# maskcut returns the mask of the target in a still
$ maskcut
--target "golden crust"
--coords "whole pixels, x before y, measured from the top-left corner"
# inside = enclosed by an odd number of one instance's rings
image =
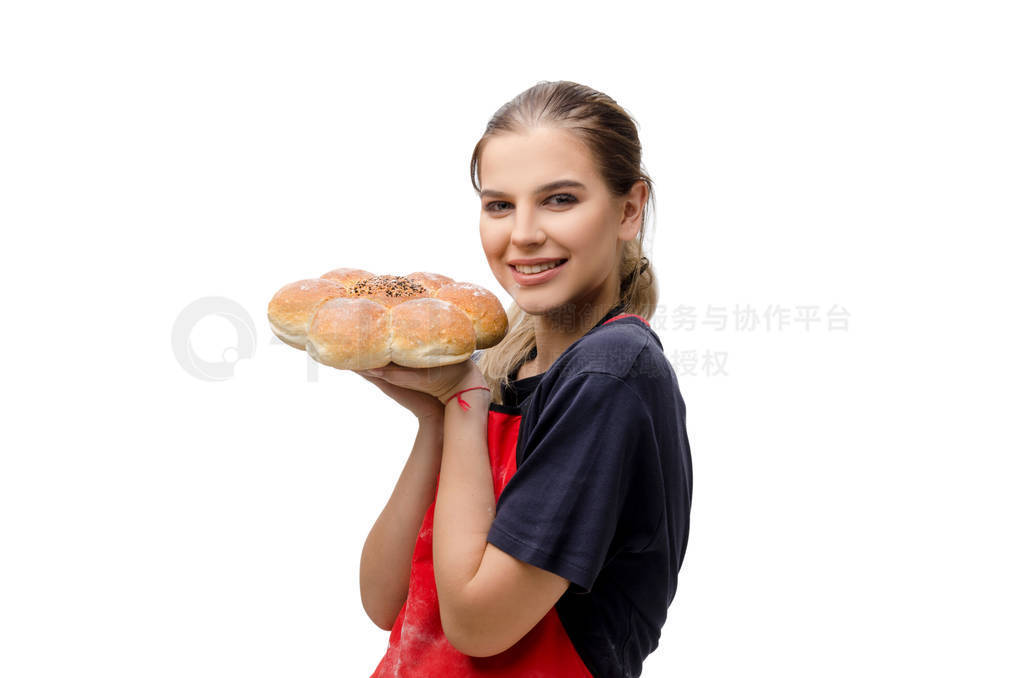
[[[309,327],[306,348],[307,353],[320,363],[341,369],[361,370],[386,365],[391,360],[390,343],[392,334],[391,327],[391,315],[386,307],[366,298],[337,298],[325,302],[317,311]]]
[[[307,328],[317,308],[328,300],[346,295],[346,289],[334,281],[317,278],[301,280],[285,285],[275,293],[268,305],[268,319],[275,334],[287,344],[301,349],[305,349],[305,336]]]
[[[429,297],[410,300],[390,308],[392,322],[391,361],[410,367],[432,367],[461,362],[470,358],[475,346],[475,332],[472,321],[460,308],[446,301]]]
[[[508,331],[507,317],[497,297],[483,287],[467,282],[454,282],[441,287],[433,297],[448,301],[459,307],[473,322],[476,338],[476,348],[489,348],[500,342]]]
[[[351,268],[338,268],[330,271],[322,275],[321,278],[326,279],[333,280],[343,285],[348,291],[357,282],[364,279],[372,277],[372,273],[361,269]]]
[[[452,278],[440,274],[425,272],[416,272],[410,274],[406,277],[425,287],[432,296],[438,289],[447,284],[455,282]]]
[[[508,320],[500,301],[485,288],[435,273],[418,272],[403,276],[380,274],[354,268],[339,268],[326,273],[318,279],[301,280],[281,288],[268,306],[268,317],[276,335],[289,345],[304,349],[317,361],[341,369],[372,369],[392,362],[409,367],[429,367],[461,362],[469,358],[474,349],[491,347],[500,342],[508,331]]]

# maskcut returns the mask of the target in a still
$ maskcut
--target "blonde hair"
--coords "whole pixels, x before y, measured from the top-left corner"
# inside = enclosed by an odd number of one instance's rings
[[[480,156],[488,139],[499,134],[524,132],[531,127],[557,127],[575,134],[588,148],[599,172],[614,197],[624,197],[639,180],[647,184],[650,207],[655,208],[653,182],[643,167],[641,157],[642,149],[634,119],[609,96],[584,85],[565,80],[556,82],[542,81],[519,94],[496,111],[473,150],[470,163],[471,182],[478,195],[482,190],[479,179]],[[508,373],[524,361],[537,344],[532,318],[513,302],[506,310],[509,318],[509,332],[499,344],[481,352],[477,364],[491,389],[492,401],[501,404],[503,387],[509,385]],[[636,237],[623,245],[619,269],[621,276],[619,303],[624,306],[622,312],[636,314],[650,320],[656,309],[658,292],[654,271],[643,247],[648,213],[645,203],[641,217],[641,227]]]

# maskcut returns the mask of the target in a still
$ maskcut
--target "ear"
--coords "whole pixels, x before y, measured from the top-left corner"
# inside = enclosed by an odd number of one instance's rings
[[[618,239],[624,241],[629,241],[635,238],[642,225],[643,210],[648,198],[649,189],[645,181],[638,180],[633,186],[628,194],[622,198],[622,216],[619,226]]]

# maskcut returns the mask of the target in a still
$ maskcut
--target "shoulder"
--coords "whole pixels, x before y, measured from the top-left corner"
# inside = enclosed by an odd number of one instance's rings
[[[651,402],[672,398],[677,390],[674,372],[663,351],[661,343],[655,332],[639,318],[624,318],[596,328],[569,347],[545,373],[531,399],[531,408],[537,416],[551,408],[567,408],[572,411],[599,410],[615,402],[617,411],[636,410],[638,418],[648,417]]]
[[[582,374],[602,374],[627,382],[665,376],[668,365],[660,340],[652,329],[639,318],[624,318],[596,328],[578,341],[565,352],[560,377],[571,377]]]

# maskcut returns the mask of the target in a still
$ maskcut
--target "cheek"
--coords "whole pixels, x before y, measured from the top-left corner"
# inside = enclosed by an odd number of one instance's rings
[[[499,229],[481,224],[480,235],[482,248],[489,261],[500,257],[504,250],[504,239]]]
[[[610,230],[607,222],[601,214],[593,214],[579,220],[562,230],[561,237],[563,243],[573,251],[595,255],[606,251],[610,245],[614,247],[615,234]]]
[[[510,286],[511,276],[502,260],[507,248],[508,239],[501,229],[492,226],[488,227],[481,223],[480,234],[482,248],[488,265],[495,279],[508,294],[514,296],[516,292]]]

